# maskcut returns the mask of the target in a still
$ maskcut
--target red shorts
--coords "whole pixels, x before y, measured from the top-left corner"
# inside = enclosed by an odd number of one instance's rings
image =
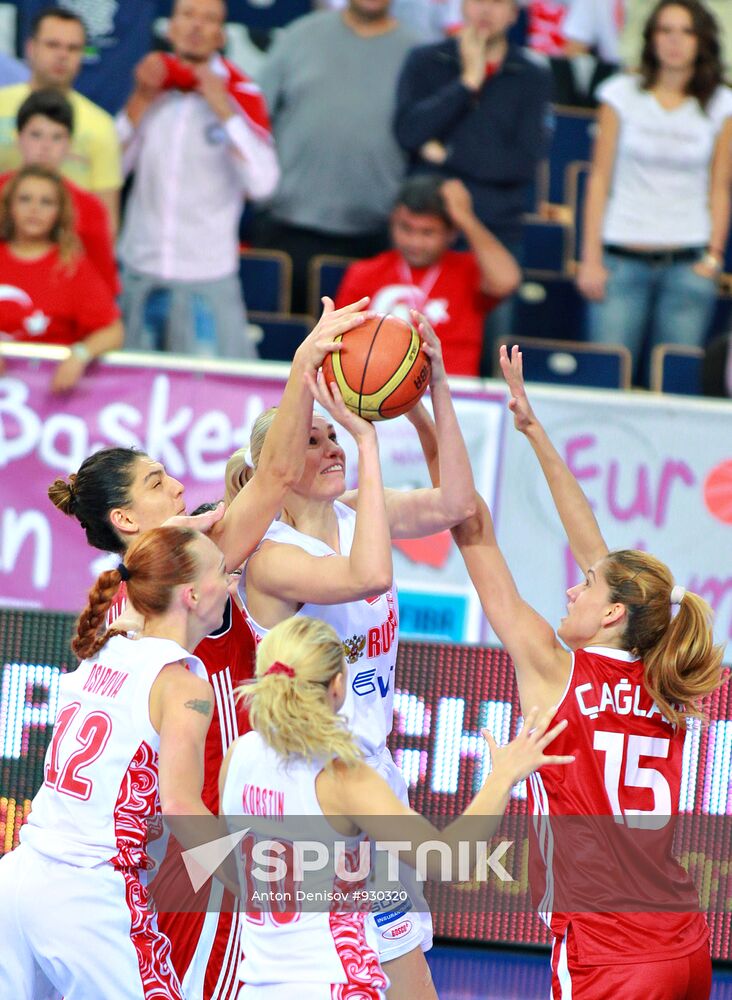
[[[664,1000],[708,1000],[711,992],[712,974],[710,951],[708,941],[694,952],[684,957],[643,963],[595,966],[580,966],[572,964],[567,955],[567,934],[563,940],[555,939],[552,951],[552,1000]]]

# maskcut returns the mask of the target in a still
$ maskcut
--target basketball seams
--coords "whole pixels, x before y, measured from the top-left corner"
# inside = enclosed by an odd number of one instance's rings
[[[377,391],[363,396],[362,398],[372,402],[372,405],[367,407],[370,412],[381,415],[381,404],[373,406],[373,401],[379,398],[384,402],[402,385],[409,376],[419,353],[419,335],[410,324],[410,338],[405,352],[395,371]],[[416,349],[411,365],[409,363],[410,355],[416,345]]]
[[[364,395],[363,390],[368,370],[370,359],[379,333],[387,316],[382,316],[374,332],[363,364],[361,376],[361,381],[358,393],[358,415],[363,417],[362,408]]]

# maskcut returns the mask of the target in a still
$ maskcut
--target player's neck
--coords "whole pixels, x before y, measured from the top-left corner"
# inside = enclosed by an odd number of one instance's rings
[[[162,615],[148,617],[145,621],[145,625],[140,635],[144,637],[149,637],[169,640],[192,652],[204,636],[200,633],[201,629],[184,608],[174,608]]]
[[[281,520],[289,524],[302,533],[321,540],[335,550],[339,551],[338,521],[331,499],[315,500],[291,494],[286,501],[282,511]]]

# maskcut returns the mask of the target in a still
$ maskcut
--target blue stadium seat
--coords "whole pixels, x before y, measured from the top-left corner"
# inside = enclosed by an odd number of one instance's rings
[[[514,333],[522,336],[582,341],[585,337],[586,315],[586,303],[576,288],[572,277],[548,272],[527,270],[515,298],[512,325]]]
[[[322,311],[321,299],[325,294],[334,299],[344,274],[349,265],[354,262],[354,258],[326,255],[318,255],[311,259],[309,267],[309,307],[312,314],[318,316]]]
[[[662,344],[655,347],[651,356],[651,387],[653,391],[689,395],[699,395],[701,391],[701,380],[704,352],[701,348],[670,344]]]
[[[291,306],[292,270],[292,261],[288,253],[276,250],[257,250],[243,250],[240,255],[239,273],[245,302],[248,309],[256,312],[287,313]]]
[[[265,360],[290,362],[298,346],[313,328],[315,323],[311,316],[303,315],[249,312],[248,317],[250,331],[261,359]],[[259,337],[257,327],[261,333]]]
[[[585,344],[572,341],[556,341],[519,336],[514,338],[501,338],[500,343],[505,343],[509,348],[517,342],[523,354],[523,369],[526,380],[556,384],[611,389],[625,389],[630,387],[631,371],[631,357],[628,349],[620,345],[607,345]],[[497,347],[494,362],[494,375],[500,377]]]
[[[537,216],[525,216],[523,222],[524,252],[524,267],[528,269],[561,272],[565,270],[571,239],[571,230],[564,222],[548,221]]]
[[[549,154],[549,200],[553,203],[569,203],[568,194],[565,185],[566,168],[574,161],[590,161],[594,137],[596,116],[594,111],[577,108],[556,107],[555,112],[555,127]]]

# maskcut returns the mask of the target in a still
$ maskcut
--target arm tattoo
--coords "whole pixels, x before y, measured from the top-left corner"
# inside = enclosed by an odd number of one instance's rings
[[[205,716],[208,716],[211,712],[211,702],[209,701],[197,699],[193,699],[186,702],[185,703],[184,707],[200,713]]]

